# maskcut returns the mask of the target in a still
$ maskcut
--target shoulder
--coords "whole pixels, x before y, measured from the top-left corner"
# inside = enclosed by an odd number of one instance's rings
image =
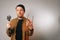
[[[31,20],[25,17],[23,17],[23,20],[27,21]]]
[[[10,22],[14,22],[18,20],[18,18],[15,18],[10,21]]]

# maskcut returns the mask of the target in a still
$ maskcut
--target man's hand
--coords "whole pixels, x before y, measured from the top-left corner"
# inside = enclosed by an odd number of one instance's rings
[[[11,27],[11,23],[9,21],[7,24],[7,28],[10,28]]]
[[[27,20],[26,24],[29,30],[32,30],[33,28],[33,22],[31,20]]]

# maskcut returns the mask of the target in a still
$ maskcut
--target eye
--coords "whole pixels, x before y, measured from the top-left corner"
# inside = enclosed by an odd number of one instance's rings
[[[17,8],[16,11],[19,11]]]
[[[22,8],[20,11],[24,11]]]

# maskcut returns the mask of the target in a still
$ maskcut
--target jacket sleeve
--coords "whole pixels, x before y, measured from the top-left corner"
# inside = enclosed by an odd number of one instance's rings
[[[6,32],[9,37],[12,37],[10,36],[14,33],[14,29],[10,28],[8,28]]]
[[[31,23],[29,19],[27,21],[29,22],[26,22],[27,27],[28,31],[27,29],[26,33],[28,36],[32,36],[34,31],[33,27],[33,23],[32,26],[29,26],[29,23]],[[32,27],[32,29],[29,29],[29,27]]]
[[[30,30],[25,31],[25,35],[30,36],[32,36],[34,31],[34,29]]]
[[[14,28],[11,26],[10,28],[7,28],[6,32],[9,37],[11,37],[11,36],[14,32]],[[13,19],[9,22],[11,23],[12,26]]]
[[[32,36],[33,34],[34,29],[30,30],[29,31],[29,36]]]

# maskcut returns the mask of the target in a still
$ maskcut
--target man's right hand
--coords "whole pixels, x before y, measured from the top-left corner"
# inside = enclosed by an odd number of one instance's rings
[[[11,26],[10,20],[7,24],[7,28],[10,28]]]

